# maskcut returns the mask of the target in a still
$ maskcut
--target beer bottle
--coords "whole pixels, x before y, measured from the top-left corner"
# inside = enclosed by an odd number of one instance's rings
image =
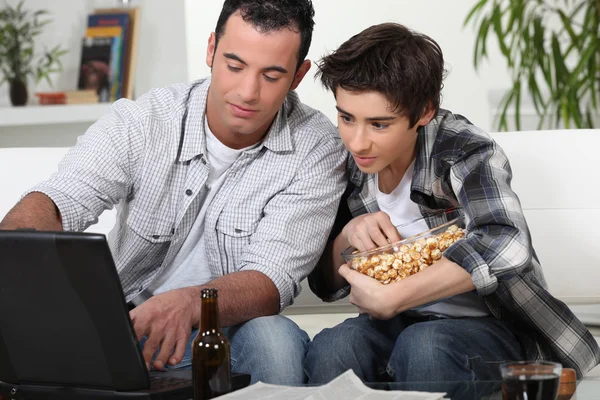
[[[230,343],[220,328],[218,305],[218,289],[203,289],[201,293],[201,321],[198,333],[192,344],[192,363],[194,400],[204,400],[213,398],[230,392],[232,388],[230,366]]]

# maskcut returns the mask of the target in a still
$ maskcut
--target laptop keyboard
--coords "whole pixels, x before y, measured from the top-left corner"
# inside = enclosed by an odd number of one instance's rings
[[[189,379],[169,377],[153,376],[150,379],[150,388],[152,391],[157,390],[164,390],[173,388],[178,387],[188,386],[192,383]]]

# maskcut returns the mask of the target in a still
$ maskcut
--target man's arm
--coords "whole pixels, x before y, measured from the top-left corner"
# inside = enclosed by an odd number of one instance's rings
[[[216,288],[219,292],[219,312],[221,326],[232,326],[257,317],[277,314],[279,310],[279,292],[270,278],[258,271],[240,271],[217,278],[205,285],[173,290],[154,296],[130,312],[138,340],[146,336],[143,353],[148,369],[153,356],[160,345],[160,350],[153,363],[155,368],[162,370],[168,361],[172,365],[178,364],[182,358],[189,340],[190,326],[199,327],[201,316],[201,291],[205,288]]]
[[[261,316],[276,315],[279,311],[279,293],[273,282],[265,275],[257,271],[240,271],[220,277],[205,285],[192,288],[192,296],[197,307],[195,319],[199,324],[200,318],[200,300],[201,290],[208,287],[218,289],[219,295],[219,303],[220,321],[222,326],[232,326]]]
[[[127,100],[121,100],[112,105],[110,112],[92,125],[67,153],[58,165],[58,171],[51,175],[49,179],[31,189],[13,209],[9,212],[0,225],[2,229],[34,228],[38,230],[69,231],[83,231],[98,220],[98,216],[122,199],[126,197],[130,189],[144,149],[145,135],[144,130],[135,113],[143,109],[143,105]]]
[[[47,195],[37,192],[32,192],[26,196],[14,206],[0,223],[0,230],[10,230],[30,228],[42,231],[62,231],[62,221],[60,213],[56,205]]]

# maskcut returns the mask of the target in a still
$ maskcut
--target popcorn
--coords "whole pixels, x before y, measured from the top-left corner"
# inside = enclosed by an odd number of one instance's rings
[[[376,279],[382,284],[386,284],[399,281],[409,276],[424,270],[438,260],[442,258],[442,252],[448,248],[457,241],[465,237],[465,229],[459,228],[455,223],[439,234],[430,236],[426,238],[421,238],[411,243],[404,244],[399,247],[394,246],[389,252],[374,255],[367,257],[358,257],[351,260],[350,267],[361,273]],[[357,250],[352,254],[358,254]]]

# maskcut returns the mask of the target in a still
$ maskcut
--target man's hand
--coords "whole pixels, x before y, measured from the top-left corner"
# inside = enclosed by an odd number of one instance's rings
[[[369,250],[386,245],[391,242],[395,242],[401,240],[399,233],[391,221],[389,215],[381,211],[375,213],[363,214],[351,220],[343,229],[341,233],[346,239],[350,245],[361,251]]]
[[[143,350],[143,354],[148,370],[153,357],[160,345],[160,350],[153,364],[156,369],[163,370],[167,360],[172,365],[178,364],[183,357],[193,326],[198,325],[200,310],[200,298],[197,294],[196,287],[173,290],[154,296],[130,312],[133,325],[138,340],[147,337]]]
[[[368,314],[372,319],[387,320],[393,317],[397,314],[394,304],[394,300],[391,292],[392,284],[388,285],[384,285],[372,278],[351,269],[344,263],[339,269],[339,273],[351,286],[351,290],[349,298],[350,303],[358,307],[361,314]]]

